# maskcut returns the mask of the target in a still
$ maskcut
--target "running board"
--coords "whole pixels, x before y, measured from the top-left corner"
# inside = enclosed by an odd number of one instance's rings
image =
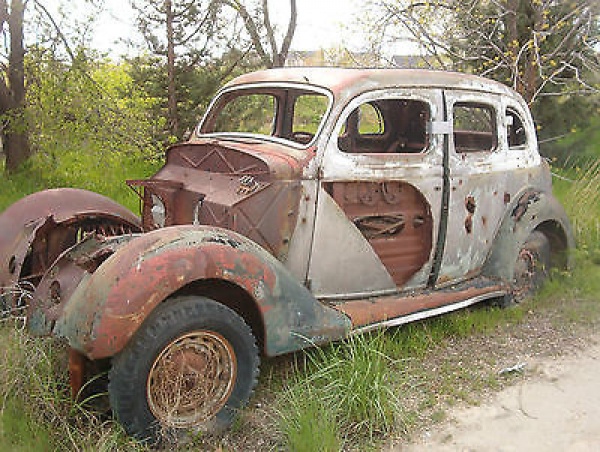
[[[426,290],[408,293],[351,300],[329,305],[351,319],[353,332],[363,332],[382,327],[394,326],[442,314],[466,307],[486,300],[505,296],[510,291],[508,286],[495,280],[481,277],[451,287],[435,290]]]
[[[491,299],[505,296],[507,292],[505,291],[497,291],[473,297],[469,299],[440,307],[418,312],[393,319],[388,320],[377,323],[371,324],[354,329],[350,331],[350,335],[361,334],[378,329],[389,328],[402,325],[413,322],[459,310],[478,303]]]

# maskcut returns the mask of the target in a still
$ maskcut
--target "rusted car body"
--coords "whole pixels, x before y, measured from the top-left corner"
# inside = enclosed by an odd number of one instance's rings
[[[534,125],[526,105],[518,95],[501,84],[465,74],[415,70],[367,70],[306,68],[262,71],[238,77],[221,89],[189,141],[168,148],[164,167],[147,180],[127,181],[142,197],[141,219],[111,201],[88,192],[65,189],[35,194],[16,203],[0,216],[0,285],[5,306],[18,307],[15,286],[29,282],[37,288],[28,307],[28,326],[34,334],[52,334],[66,340],[71,348],[71,378],[77,392],[91,363],[111,359],[109,392],[115,413],[130,434],[156,439],[159,429],[209,429],[228,422],[249,396],[258,372],[255,339],[265,355],[274,356],[377,328],[398,325],[492,299],[508,299],[533,284],[549,265],[567,265],[566,253],[574,244],[568,219],[552,193],[550,171],[538,152]],[[223,318],[243,332],[240,338],[219,323]],[[148,340],[155,351],[139,359]],[[126,394],[136,385],[142,388],[135,398]],[[128,381],[127,373],[141,373],[140,380]],[[179,331],[178,317],[192,323]]]

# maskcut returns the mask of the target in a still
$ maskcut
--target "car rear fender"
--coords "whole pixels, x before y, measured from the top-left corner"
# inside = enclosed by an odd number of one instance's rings
[[[86,272],[67,300],[61,300],[59,308],[51,306],[57,291],[51,280],[41,282],[40,289],[49,288],[45,293],[36,293],[34,302],[36,307],[31,313],[32,325],[40,331],[48,324],[55,335],[66,338],[71,346],[92,360],[112,356],[121,350],[156,306],[168,297],[201,281],[212,280],[226,281],[243,289],[258,311],[263,325],[265,354],[272,356],[300,349],[313,344],[339,339],[345,336],[350,327],[349,320],[342,314],[318,302],[306,288],[297,282],[273,256],[250,240],[233,232],[213,227],[188,225],[163,228],[128,240],[91,273]],[[47,273],[59,277],[60,271]]]
[[[533,230],[539,230],[547,236],[550,242],[553,265],[567,267],[571,264],[568,250],[576,247],[570,223],[564,209],[555,197],[549,193],[531,188],[521,192],[507,212],[495,237],[494,242],[483,269],[483,275],[499,278],[508,281],[512,281],[515,265],[521,248]]]

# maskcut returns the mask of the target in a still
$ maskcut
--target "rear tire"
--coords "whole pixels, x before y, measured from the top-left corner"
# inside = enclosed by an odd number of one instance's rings
[[[512,301],[517,303],[536,292],[548,277],[551,263],[551,250],[550,243],[546,235],[539,231],[533,231],[520,249],[515,266],[513,281],[513,292]]]
[[[214,432],[222,430],[230,425],[239,409],[246,404],[257,381],[259,362],[258,350],[251,329],[239,315],[229,308],[213,300],[202,297],[177,297],[166,301],[153,311],[127,345],[113,360],[109,378],[109,396],[114,415],[129,434],[139,439],[153,443],[176,440],[188,432]]]

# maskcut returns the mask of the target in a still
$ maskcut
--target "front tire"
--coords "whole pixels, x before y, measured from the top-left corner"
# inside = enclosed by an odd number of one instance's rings
[[[120,354],[114,357],[109,377],[109,396],[114,415],[128,433],[139,439],[154,443],[179,437],[182,432],[216,432],[230,425],[239,409],[246,404],[257,381],[259,362],[256,341],[249,327],[239,315],[229,308],[213,300],[202,297],[177,297],[166,301],[154,310]]]

